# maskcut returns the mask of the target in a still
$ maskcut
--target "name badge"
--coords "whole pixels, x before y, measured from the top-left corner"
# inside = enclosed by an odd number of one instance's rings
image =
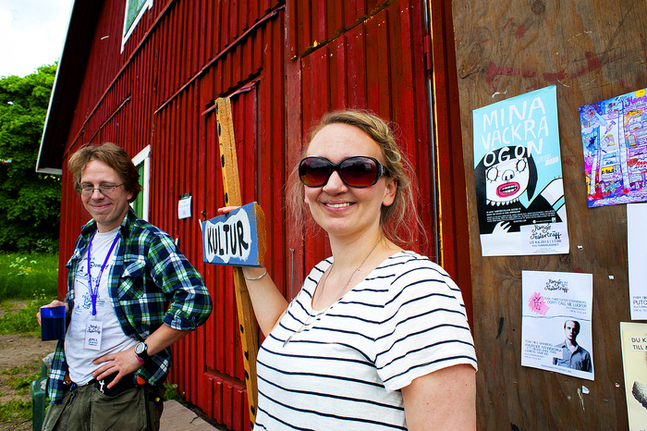
[[[91,350],[100,350],[101,347],[102,321],[90,320],[87,323],[85,334],[85,343],[84,348]]]

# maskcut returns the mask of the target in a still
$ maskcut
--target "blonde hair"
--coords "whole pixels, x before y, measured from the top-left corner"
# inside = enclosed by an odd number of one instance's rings
[[[125,190],[132,193],[129,203],[135,201],[141,189],[139,182],[139,173],[127,153],[124,149],[112,143],[106,143],[102,145],[88,145],[83,147],[74,153],[68,161],[68,168],[72,174],[74,187],[79,193],[81,189],[81,177],[88,163],[94,160],[101,161],[116,171],[122,182]]]
[[[324,115],[316,126],[312,128],[309,134],[308,143],[305,147],[301,157],[305,157],[310,144],[318,132],[328,125],[339,124],[346,124],[356,127],[368,135],[381,149],[385,167],[390,177],[394,178],[397,184],[397,189],[393,203],[389,206],[382,206],[380,221],[381,227],[386,237],[395,243],[402,246],[410,246],[415,243],[418,235],[426,236],[423,226],[417,211],[418,188],[415,179],[415,174],[409,161],[402,153],[396,142],[393,131],[386,121],[371,112],[359,110],[342,110],[330,112]],[[294,221],[303,220],[303,215],[308,213],[304,200],[304,186],[298,178],[298,164],[291,172],[288,179],[287,198],[291,216]],[[314,227],[314,220],[310,217],[308,221],[308,227]]]

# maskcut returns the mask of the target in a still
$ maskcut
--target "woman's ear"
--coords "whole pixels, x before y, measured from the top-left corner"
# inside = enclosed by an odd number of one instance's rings
[[[382,203],[385,206],[390,206],[394,202],[397,190],[397,179],[390,177],[388,177],[386,182],[385,193]]]

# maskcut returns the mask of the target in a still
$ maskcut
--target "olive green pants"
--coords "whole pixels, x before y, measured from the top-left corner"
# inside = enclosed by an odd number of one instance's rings
[[[164,386],[156,387],[147,385],[129,389],[113,397],[102,394],[92,383],[87,385],[78,387],[65,393],[61,404],[51,404],[44,420],[43,431],[103,431],[107,430],[130,431],[150,431],[159,430],[163,404]]]

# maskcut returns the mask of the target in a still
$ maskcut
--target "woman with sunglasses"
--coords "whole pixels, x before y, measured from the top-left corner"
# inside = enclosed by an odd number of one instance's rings
[[[425,257],[400,247],[411,243],[418,230],[414,184],[388,125],[380,118],[362,111],[340,111],[327,114],[313,131],[303,158],[293,173],[288,195],[294,214],[309,213],[313,221],[328,234],[332,256],[314,266],[294,300],[288,304],[263,268],[243,268],[257,320],[266,338],[259,352],[257,363],[259,398],[255,430],[297,429],[302,430],[472,430],[476,428],[475,395],[476,356],[460,290],[443,269]]]

